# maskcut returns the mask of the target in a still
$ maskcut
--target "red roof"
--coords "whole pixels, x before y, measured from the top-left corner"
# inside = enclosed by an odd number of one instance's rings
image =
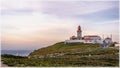
[[[72,36],[72,38],[75,38],[75,36]]]
[[[93,40],[90,38],[84,38],[84,40]]]
[[[96,35],[87,35],[89,36],[84,36],[84,40],[92,40],[94,36],[95,37],[99,37],[100,39],[100,36]]]
[[[83,36],[86,37],[101,37],[97,35],[89,35],[87,36]]]
[[[112,39],[108,37],[106,38],[104,39],[106,40],[110,40]]]
[[[73,36],[71,37],[69,38],[73,40],[77,39],[75,36]]]

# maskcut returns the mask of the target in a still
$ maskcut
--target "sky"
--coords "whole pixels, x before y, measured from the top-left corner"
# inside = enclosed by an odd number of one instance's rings
[[[119,36],[118,32],[119,26],[119,2],[115,0],[116,1],[93,1],[68,1],[51,1],[45,0],[47,1],[37,0],[1,0],[1,4],[0,8],[1,12],[1,44],[2,50],[30,50],[39,49],[39,48],[48,46],[57,43],[55,42],[60,42],[70,38],[70,36],[76,35],[77,26],[80,25],[82,30],[82,35],[98,35],[102,37],[104,34],[104,37],[109,37],[112,33],[112,37],[113,41],[119,41]]]

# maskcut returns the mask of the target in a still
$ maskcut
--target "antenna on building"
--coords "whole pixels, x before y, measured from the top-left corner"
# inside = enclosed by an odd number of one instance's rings
[[[112,34],[110,36],[112,41]]]
[[[110,38],[108,34],[106,38]]]
[[[104,33],[102,36],[103,40],[104,38]]]

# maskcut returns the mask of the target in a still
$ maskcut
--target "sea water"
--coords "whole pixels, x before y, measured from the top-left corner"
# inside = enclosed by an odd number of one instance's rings
[[[23,56],[27,56],[34,50],[1,50],[1,54],[7,54],[16,55]]]

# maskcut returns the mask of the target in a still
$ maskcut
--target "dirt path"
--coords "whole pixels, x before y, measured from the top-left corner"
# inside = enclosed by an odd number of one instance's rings
[[[1,61],[1,67],[8,67],[8,65],[4,64],[3,65],[3,61]]]

